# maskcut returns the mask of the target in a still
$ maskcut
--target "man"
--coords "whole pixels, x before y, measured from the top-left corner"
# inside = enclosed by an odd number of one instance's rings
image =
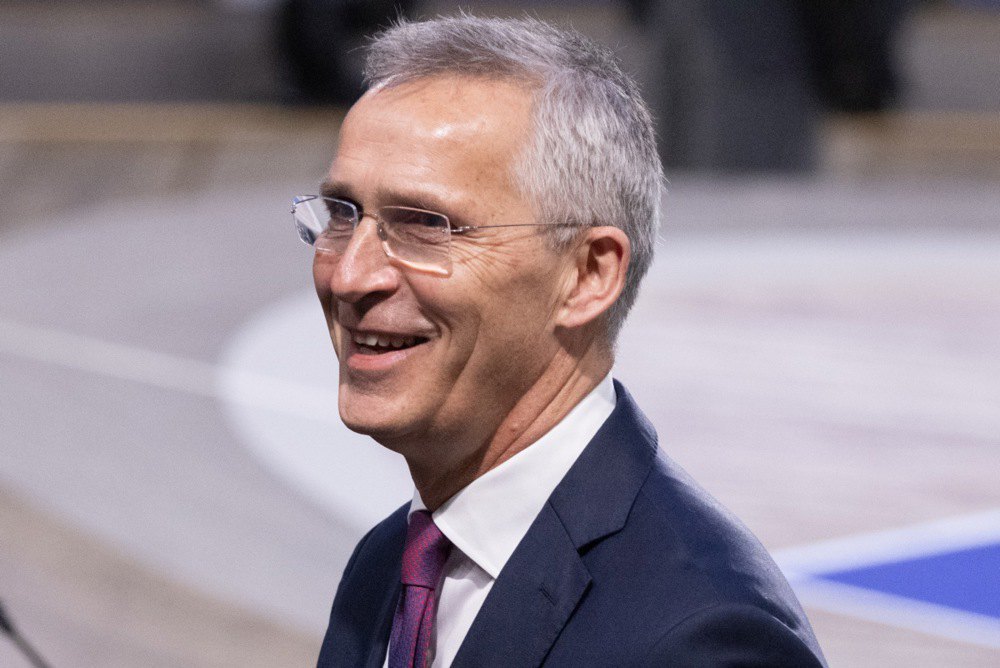
[[[319,659],[319,666],[471,666],[822,665],[822,655],[793,593],[759,543],[659,450],[654,432],[624,388],[610,379],[615,339],[650,261],[659,215],[662,175],[648,112],[610,54],[580,36],[531,20],[487,20],[464,16],[395,26],[371,43],[366,71],[371,87],[345,117],[336,154],[321,196],[297,197],[294,212],[301,237],[316,246],[314,278],[340,364],[339,411],[345,423],[405,457],[416,488],[413,499],[363,537],[345,569]]]

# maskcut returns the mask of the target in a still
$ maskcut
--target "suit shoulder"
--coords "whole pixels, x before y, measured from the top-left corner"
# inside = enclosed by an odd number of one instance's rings
[[[404,504],[374,527],[358,542],[346,567],[338,591],[337,598],[346,593],[357,580],[365,581],[375,572],[385,574],[397,566],[404,544],[409,504]]]
[[[354,584],[358,581],[365,582],[373,572],[386,572],[395,567],[402,552],[406,528],[409,503],[399,508],[364,535],[357,544],[345,568],[334,603],[335,608],[339,600],[349,596]]]
[[[780,621],[757,607],[746,605],[723,604],[696,611],[670,629],[654,642],[641,665],[686,665],[757,666],[797,668],[821,668],[826,665],[817,647],[813,646]]]
[[[630,597],[659,612],[637,624],[647,624],[648,638],[658,637],[670,629],[687,629],[680,623],[695,624],[700,620],[713,624],[730,625],[747,624],[746,628],[772,629],[776,635],[788,634],[817,656],[822,656],[810,625],[794,593],[768,552],[746,526],[663,453],[659,453],[640,488],[623,529],[593,551],[607,550],[603,558],[593,554],[588,556],[597,573],[607,574],[624,566],[634,577]]]
[[[651,549],[662,551],[685,565],[688,574],[697,574],[701,585],[711,590],[718,601],[750,602],[770,598],[776,593],[794,600],[794,596],[777,566],[761,543],[741,521],[690,477],[682,468],[661,453],[657,458],[641,488],[631,511],[627,528],[634,532],[656,537]]]
[[[410,503],[405,503],[371,529],[359,542],[354,551],[363,553],[372,552],[380,553],[387,550],[391,551],[397,544],[401,535],[405,536]]]

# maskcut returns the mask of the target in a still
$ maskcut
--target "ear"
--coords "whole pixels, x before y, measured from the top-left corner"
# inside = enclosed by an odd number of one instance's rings
[[[607,311],[617,299],[624,286],[626,270],[630,259],[630,245],[627,235],[619,228],[609,226],[589,227],[578,242],[573,258],[574,263],[568,276],[566,294],[556,321],[556,325],[568,328],[580,327],[594,321]]]

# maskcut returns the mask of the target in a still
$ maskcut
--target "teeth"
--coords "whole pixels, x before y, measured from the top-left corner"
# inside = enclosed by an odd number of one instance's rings
[[[402,348],[414,345],[416,341],[416,337],[393,337],[386,335],[381,336],[373,334],[369,334],[355,333],[353,337],[354,342],[360,345],[371,347],[377,346],[382,347]]]

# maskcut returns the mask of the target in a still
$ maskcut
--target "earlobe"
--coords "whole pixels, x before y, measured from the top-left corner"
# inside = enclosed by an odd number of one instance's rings
[[[625,275],[630,256],[630,243],[624,232],[618,228],[603,226],[589,228],[575,250],[573,272],[570,277],[567,293],[562,305],[557,324],[567,328],[581,327],[595,321],[613,305],[624,287]]]

